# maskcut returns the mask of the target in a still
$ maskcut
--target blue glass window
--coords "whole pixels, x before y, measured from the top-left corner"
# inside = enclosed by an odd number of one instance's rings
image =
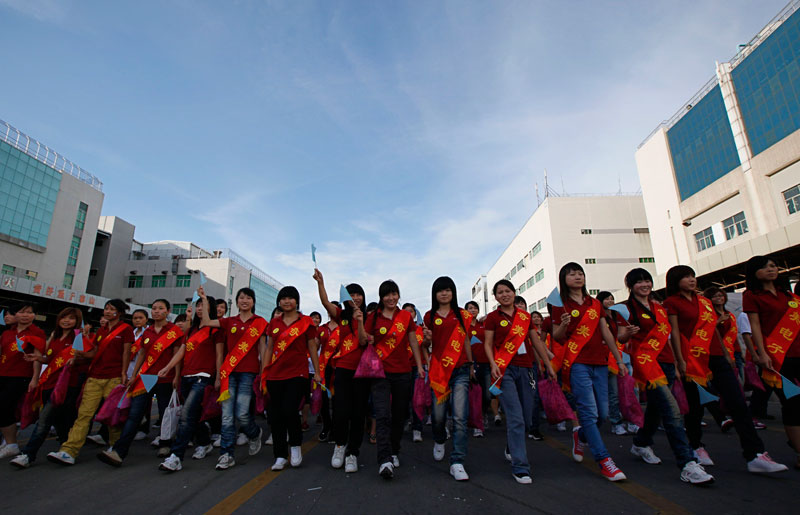
[[[271,314],[276,305],[278,290],[261,280],[251,274],[249,286],[256,294],[256,304],[255,313],[263,317],[268,318]]]

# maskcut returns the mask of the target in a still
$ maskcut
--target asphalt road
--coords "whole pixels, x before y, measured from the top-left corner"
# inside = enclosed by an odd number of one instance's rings
[[[47,441],[32,468],[20,471],[4,464],[0,469],[0,509],[4,513],[117,513],[121,514],[270,513],[524,513],[798,513],[800,471],[793,469],[794,454],[788,446],[779,421],[769,421],[769,429],[759,432],[773,458],[790,466],[790,470],[771,478],[747,473],[735,433],[723,434],[710,419],[704,440],[716,465],[707,469],[717,478],[714,486],[694,487],[679,481],[679,472],[662,431],[656,437],[655,450],[664,463],[650,466],[629,454],[631,436],[611,436],[604,427],[604,438],[611,454],[630,480],[613,484],[602,478],[589,454],[581,465],[571,460],[569,435],[543,425],[545,441],[527,443],[534,484],[517,485],[503,456],[505,427],[489,427],[485,439],[470,438],[466,467],[471,480],[459,484],[448,475],[448,461],[433,462],[430,427],[425,428],[423,443],[412,443],[408,433],[400,454],[401,465],[391,482],[378,477],[374,444],[363,443],[359,473],[346,474],[329,466],[333,445],[316,442],[317,426],[305,434],[304,461],[300,468],[274,473],[268,469],[273,460],[271,447],[264,446],[260,454],[248,458],[245,446],[237,449],[237,466],[225,472],[215,471],[216,453],[201,461],[186,459],[183,471],[169,475],[156,469],[160,461],[146,441],[135,443],[127,460],[118,470],[96,460],[98,447],[88,442],[74,467],[63,467],[47,462],[45,455],[58,447],[54,439]],[[779,415],[779,407],[771,405],[771,413]]]

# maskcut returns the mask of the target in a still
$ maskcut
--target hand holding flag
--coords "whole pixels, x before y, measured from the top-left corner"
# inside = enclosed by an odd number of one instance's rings
[[[548,296],[546,302],[552,306],[557,307],[563,307],[563,302],[557,287],[552,290],[552,292]]]

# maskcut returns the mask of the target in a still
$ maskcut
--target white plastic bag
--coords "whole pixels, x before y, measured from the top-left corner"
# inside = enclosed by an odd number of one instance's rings
[[[161,423],[161,428],[160,441],[166,441],[170,440],[175,436],[181,415],[182,407],[180,403],[177,391],[173,390],[169,403],[164,413]]]

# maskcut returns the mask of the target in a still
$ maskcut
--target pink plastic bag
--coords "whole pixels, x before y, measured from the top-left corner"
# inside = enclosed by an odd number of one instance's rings
[[[40,394],[40,390],[34,389],[33,391],[27,392],[23,399],[20,410],[20,429],[24,429],[38,420],[39,409],[34,410],[33,406]]]
[[[415,381],[412,402],[412,406],[419,420],[423,420],[425,416],[425,411],[427,407],[431,405],[431,391],[428,382],[423,377],[418,377]]]
[[[215,389],[213,385],[207,385],[205,389],[202,404],[202,412],[200,421],[208,420],[216,417],[221,416],[221,405],[216,401],[219,396],[219,391]]]
[[[95,417],[95,421],[102,424],[113,426],[114,417],[122,398],[126,391],[126,387],[120,384],[114,387],[102,405],[99,411]]]
[[[556,424],[568,420],[576,420],[575,415],[568,402],[559,384],[555,381],[548,379],[544,379],[537,382],[538,392],[549,424]]]
[[[679,409],[681,415],[686,415],[689,411],[689,407],[682,381],[676,380],[673,384],[671,390],[672,394],[676,401],[678,405]]]
[[[261,384],[261,376],[257,375],[253,383],[253,389],[255,396],[255,409],[257,413],[263,414],[266,409],[265,395],[262,391],[260,386]],[[303,400],[300,405],[299,410],[301,410],[303,406]]]
[[[72,372],[72,367],[66,364],[61,371],[54,388],[50,396],[49,401],[53,406],[58,406],[62,405],[66,398],[67,393]]]
[[[756,365],[752,362],[747,362],[744,367],[744,390],[747,391],[758,389],[762,391],[766,391],[765,387],[758,373]]]
[[[629,374],[617,376],[619,404],[621,415],[627,420],[640,427],[644,425],[644,417],[641,405],[634,391],[634,387],[635,383],[633,377]]]
[[[484,430],[483,417],[483,395],[481,386],[477,384],[470,384],[469,391],[469,410],[468,427],[474,428],[482,431]]]
[[[111,426],[122,426],[127,421],[130,409],[131,403],[131,397],[125,395],[118,404],[116,410],[115,410],[111,420]]]
[[[374,345],[367,345],[363,352],[358,366],[354,376],[356,378],[367,378],[371,379],[378,378],[386,378],[381,360],[374,349]]]
[[[322,402],[322,390],[320,386],[316,386],[311,395],[311,403],[310,411],[312,416],[317,416],[321,410]]]

